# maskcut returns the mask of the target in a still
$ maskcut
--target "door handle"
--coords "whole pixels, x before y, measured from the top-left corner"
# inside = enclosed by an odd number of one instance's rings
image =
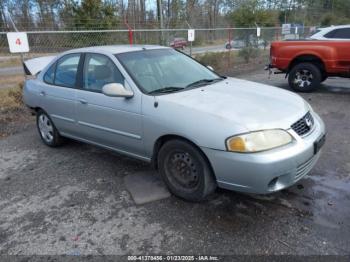
[[[40,96],[46,96],[46,92],[44,91],[40,91],[39,95],[40,93]]]
[[[86,100],[82,99],[78,99],[78,101],[82,104],[87,104],[88,102]]]

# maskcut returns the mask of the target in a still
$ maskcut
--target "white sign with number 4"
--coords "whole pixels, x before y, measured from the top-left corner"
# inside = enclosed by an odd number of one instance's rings
[[[188,32],[188,40],[189,42],[193,42],[195,39],[195,30],[193,29],[189,29]]]
[[[7,33],[7,37],[10,51],[12,53],[22,53],[29,52],[29,46],[28,42],[27,33],[21,32],[10,32],[12,33]]]

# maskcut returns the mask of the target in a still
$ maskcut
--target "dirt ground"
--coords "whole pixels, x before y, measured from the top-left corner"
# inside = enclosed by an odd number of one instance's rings
[[[248,195],[222,190],[218,190],[207,203],[187,203],[173,196],[168,198],[142,205],[135,204],[124,184],[124,177],[131,174],[150,170],[150,166],[142,162],[85,144],[70,141],[58,149],[48,148],[41,143],[34,124],[34,119],[28,115],[25,121],[21,121],[8,136],[0,140],[0,255],[12,254],[31,255],[53,255],[62,254],[75,255],[176,254],[200,254],[220,255],[245,254],[350,255],[350,83],[348,79],[333,79],[325,82],[319,90],[310,94],[302,94],[325,121],[329,134],[320,160],[309,175],[294,186],[281,192],[266,196]],[[240,78],[269,84],[288,89],[285,78],[279,74],[268,80],[266,72],[261,70],[239,75]]]

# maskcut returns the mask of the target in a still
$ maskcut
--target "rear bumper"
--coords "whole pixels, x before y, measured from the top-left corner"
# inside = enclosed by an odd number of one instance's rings
[[[295,141],[289,145],[277,149],[259,153],[249,154],[235,153],[205,148],[201,148],[207,156],[213,168],[217,181],[219,187],[231,190],[249,193],[264,194],[275,192],[291,186],[306,175],[313,167],[316,163],[321,153],[314,154],[314,143],[325,134],[325,127],[323,121],[319,118],[317,114],[313,113],[315,121],[315,127],[311,133],[305,137],[301,138],[292,130],[288,130],[295,139]]]

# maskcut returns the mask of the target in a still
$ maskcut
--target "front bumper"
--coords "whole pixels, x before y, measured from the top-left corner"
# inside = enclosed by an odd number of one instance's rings
[[[258,153],[236,153],[205,148],[202,149],[208,158],[213,168],[217,181],[219,187],[231,190],[248,193],[265,194],[279,191],[292,185],[309,173],[317,161],[320,155],[320,151],[315,154],[314,149],[314,143],[323,136],[325,135],[325,126],[323,122],[317,114],[312,112],[315,122],[313,130],[307,136],[303,137],[298,136],[291,128],[288,132],[296,139],[291,144],[276,149]]]

